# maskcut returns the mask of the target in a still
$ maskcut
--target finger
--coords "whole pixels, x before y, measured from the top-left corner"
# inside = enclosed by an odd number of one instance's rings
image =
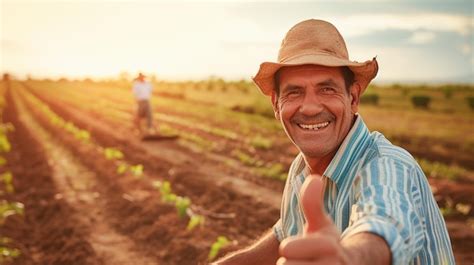
[[[281,257],[277,260],[277,261],[276,265],[339,265],[343,264],[341,263],[336,260],[332,258],[330,258],[318,260],[310,261],[312,260],[291,260]]]
[[[337,238],[329,234],[324,234],[316,233],[308,236],[300,237],[291,237],[286,239],[281,242],[279,249],[280,256],[290,259],[317,259],[325,257],[332,256],[336,255],[338,246]]]
[[[289,260],[285,258],[281,257],[277,260],[277,261],[276,265],[311,265],[315,264],[311,261],[292,260]]]
[[[323,196],[324,195],[323,184],[320,176],[316,175],[311,175],[306,177],[306,179],[300,191],[301,196],[301,200],[304,216],[306,220],[305,233],[306,234],[312,233],[324,228],[332,225],[331,219],[327,216],[324,209]]]

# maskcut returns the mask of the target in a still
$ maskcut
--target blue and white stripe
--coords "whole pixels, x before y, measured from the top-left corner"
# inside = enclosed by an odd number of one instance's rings
[[[392,253],[392,264],[455,264],[450,241],[444,220],[433,196],[425,175],[413,157],[405,150],[392,144],[381,134],[377,132],[370,133],[359,114],[355,123],[323,175],[325,190],[324,201],[326,210],[341,233],[341,239],[362,232],[372,232],[382,237],[387,241]],[[309,171],[300,153],[292,163],[282,198],[281,217],[272,229],[279,241],[287,237],[302,234],[305,221],[300,204],[299,191]]]

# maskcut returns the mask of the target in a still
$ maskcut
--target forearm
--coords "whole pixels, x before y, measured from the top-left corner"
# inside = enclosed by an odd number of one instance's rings
[[[358,264],[362,265],[369,264],[391,265],[391,254],[390,249],[385,240],[381,237],[375,234],[367,232],[362,232],[349,237],[342,240],[341,243],[343,247],[348,253],[352,264]]]
[[[213,265],[236,265],[247,264],[251,265],[255,264],[268,265],[274,265],[279,256],[278,253],[279,241],[274,237],[272,230],[266,234],[257,242],[251,246],[242,250],[235,252],[212,264]]]

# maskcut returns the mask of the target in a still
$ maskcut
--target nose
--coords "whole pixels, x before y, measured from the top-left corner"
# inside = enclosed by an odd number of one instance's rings
[[[321,98],[316,95],[312,93],[306,93],[303,101],[299,109],[299,112],[307,116],[313,116],[318,114],[322,112],[324,108],[322,104],[321,103]]]

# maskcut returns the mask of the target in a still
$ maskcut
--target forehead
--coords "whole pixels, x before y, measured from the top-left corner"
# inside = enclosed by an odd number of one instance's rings
[[[280,69],[278,75],[280,83],[309,80],[326,79],[330,78],[336,81],[343,81],[343,77],[341,67],[331,67],[316,65],[302,65],[298,66],[287,66]]]

